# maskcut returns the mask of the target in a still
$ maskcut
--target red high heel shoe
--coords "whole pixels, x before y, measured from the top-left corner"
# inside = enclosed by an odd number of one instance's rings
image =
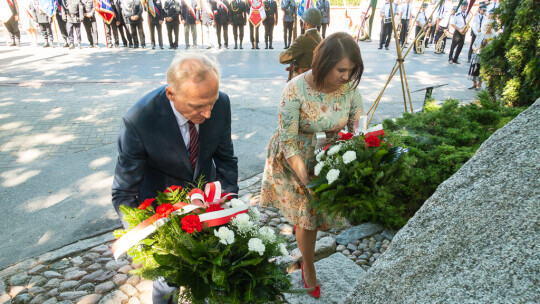
[[[314,290],[308,292],[310,295],[316,298],[319,298],[320,296],[320,285],[317,285]],[[310,289],[307,285],[304,278],[303,266],[303,262],[301,265],[301,268],[302,278],[306,289]]]

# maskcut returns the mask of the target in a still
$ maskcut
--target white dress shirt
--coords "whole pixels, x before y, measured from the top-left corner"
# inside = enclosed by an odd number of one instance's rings
[[[406,20],[410,19],[410,17],[412,13],[413,8],[411,4],[404,2],[406,3],[401,4],[400,8],[401,18],[402,19]]]
[[[472,26],[471,27],[473,32],[476,36],[480,35],[478,34],[483,31],[482,27],[483,28],[488,19],[486,15],[485,14],[483,15],[479,13],[474,18],[472,22]]]
[[[169,100],[172,109],[179,127],[181,134],[187,149],[189,155],[190,134],[189,129],[188,120],[179,112],[176,109],[173,102]],[[197,131],[199,130],[199,125],[195,124]]]
[[[464,28],[466,24],[471,18],[470,14],[467,14],[460,11],[460,12],[455,14],[451,20],[450,23],[451,25],[455,25],[457,28],[462,29]]]

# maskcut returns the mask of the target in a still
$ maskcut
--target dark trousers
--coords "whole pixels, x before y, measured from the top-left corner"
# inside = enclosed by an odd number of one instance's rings
[[[267,45],[268,47],[268,43],[272,44],[273,40],[273,34],[274,26],[274,22],[267,22],[269,23],[264,23],[264,38],[265,42]]]
[[[258,45],[259,41],[259,27],[261,26],[254,27],[251,23],[249,24],[250,30],[250,40],[253,46],[253,43],[255,46]]]
[[[444,30],[446,30],[446,27],[443,27],[439,26],[439,28],[438,32],[437,32],[435,37],[434,44],[436,45],[441,36],[444,34]],[[442,43],[442,51],[443,53],[445,48],[446,42],[446,38],[445,38]]]
[[[322,35],[323,40],[324,39],[326,34],[326,29],[328,25],[327,23],[322,23],[321,26],[317,26],[317,30],[320,31]],[[322,27],[322,31],[321,31],[321,27]]]
[[[44,39],[45,43],[46,44],[50,42],[50,44],[53,44],[54,42],[52,30],[51,25],[50,23],[39,23],[40,30]]]
[[[381,31],[379,47],[382,47],[384,43],[385,47],[388,47],[391,39],[392,31],[393,31],[392,24],[391,22],[387,23],[384,23],[385,22],[381,21]]]
[[[409,20],[403,19],[401,19],[401,24],[400,41],[400,45],[403,46],[405,44],[408,33],[409,27]]]
[[[95,16],[94,16],[90,18],[84,17],[83,22],[83,24],[85,28],[88,40],[91,46],[93,45],[97,45],[98,43],[98,39],[97,24]]]
[[[157,23],[157,24],[150,23],[150,35],[152,47],[155,47],[155,31],[157,31],[158,40],[160,48],[161,47],[163,47],[162,28],[162,24]]]
[[[457,29],[454,33],[450,50],[449,56],[449,60],[452,60],[457,61],[463,47],[465,38],[465,35],[461,34]]]
[[[423,27],[417,26],[415,28],[415,36],[416,38],[419,34],[422,28]],[[427,46],[427,42],[428,44],[429,37],[425,37],[423,38],[424,40],[424,44],[426,48]],[[415,43],[413,47],[415,52],[417,52],[416,43]]]
[[[436,26],[437,25],[432,25],[431,28],[429,38],[429,43],[433,43],[434,38],[436,34],[435,32]]]
[[[13,16],[7,21],[9,22],[4,23],[4,25],[8,31],[13,44],[16,40],[18,42],[16,43],[20,43],[20,32],[18,26],[18,21],[15,20],[14,16]]]
[[[178,46],[179,27],[179,23],[178,19],[172,19],[174,20],[170,22],[166,22],[166,25],[168,36],[169,45],[174,48],[177,48]],[[173,37],[173,33],[174,35],[174,40]]]
[[[140,41],[140,45],[144,47],[146,46],[145,41],[145,36],[144,31],[142,25],[142,21],[138,20],[136,21],[131,21],[130,24],[131,33],[134,44],[135,47],[139,47],[139,39]]]
[[[471,59],[473,52],[473,46],[476,39],[476,35],[471,31],[471,42],[468,54],[468,61],[471,61]]]
[[[236,45],[239,37],[239,41],[241,45],[243,40],[244,34],[244,25],[233,25],[233,33],[235,44]]]
[[[77,38],[77,41],[80,46],[81,42],[81,24],[79,23],[73,23],[67,22],[68,38],[70,44],[73,44],[74,42],[74,34]]]
[[[176,291],[176,287],[169,286],[162,277],[158,279],[153,281],[153,291],[152,296],[153,300],[153,304],[172,304],[176,303],[173,300],[174,296],[170,295]]]
[[[216,22],[216,29],[218,45],[220,46],[222,45],[221,40],[221,34],[223,31],[223,36],[225,48],[226,47],[228,46],[228,24],[217,24]]]
[[[120,34],[121,38],[123,42],[124,47],[128,46],[128,42],[130,47],[134,44],[133,43],[132,37],[130,31],[126,25],[125,23],[121,22],[117,27]]]
[[[112,47],[113,43],[112,39],[114,36],[114,45],[117,46],[119,45],[118,27],[117,27],[115,18],[114,17],[110,25],[105,22],[105,30],[107,47]]]
[[[284,20],[283,24],[284,30],[284,42],[286,47],[289,47],[291,43],[292,37],[293,26],[294,22],[285,22]]]
[[[56,18],[60,32],[62,36],[65,43],[68,43],[68,34],[66,25],[66,21],[63,20],[61,16],[57,10]]]

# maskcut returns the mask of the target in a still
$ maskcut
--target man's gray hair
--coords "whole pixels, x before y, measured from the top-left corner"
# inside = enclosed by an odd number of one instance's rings
[[[218,64],[207,56],[197,53],[190,53],[188,54],[181,54],[176,56],[171,63],[168,69],[166,79],[167,77],[167,84],[175,90],[179,90],[180,84],[181,84],[188,79],[198,82],[205,80],[209,72],[214,72],[219,82],[220,74]]]

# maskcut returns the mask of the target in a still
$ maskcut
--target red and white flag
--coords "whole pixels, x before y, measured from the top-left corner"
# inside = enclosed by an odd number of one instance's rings
[[[265,11],[263,5],[263,1],[261,0],[249,0],[251,7],[250,11],[249,20],[255,27],[259,26],[260,24],[266,17]]]

